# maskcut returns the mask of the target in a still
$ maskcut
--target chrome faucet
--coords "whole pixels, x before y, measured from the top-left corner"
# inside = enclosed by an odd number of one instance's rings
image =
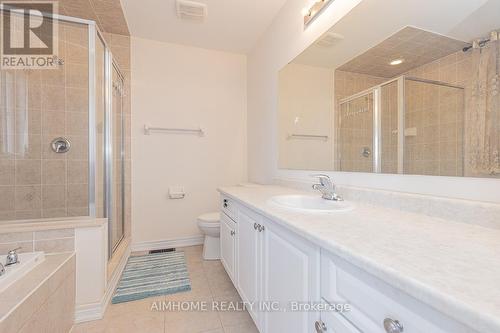
[[[6,262],[5,266],[8,266],[13,265],[19,263],[17,251],[21,249],[21,247],[19,247],[15,249],[9,251],[7,255]]]
[[[320,174],[315,174],[310,176],[319,178],[320,183],[312,185],[312,188],[321,192],[322,194],[322,198],[328,200],[339,201],[343,201],[343,198],[339,195],[335,193],[335,186],[328,175]]]

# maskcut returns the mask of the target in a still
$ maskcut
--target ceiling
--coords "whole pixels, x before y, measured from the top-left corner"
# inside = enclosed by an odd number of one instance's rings
[[[335,69],[368,51],[399,31],[408,26],[414,27],[453,39],[469,43],[472,39],[488,36],[490,31],[500,28],[498,17],[500,10],[500,0],[470,0],[466,1],[446,0],[437,1],[433,0],[363,0],[326,33],[336,37],[328,47],[314,43],[293,61],[294,63]]]
[[[225,1],[215,0],[195,0],[208,6],[208,15],[204,22],[183,21],[176,16],[176,0],[121,0],[130,31],[132,36],[160,41],[239,53],[247,53],[257,42],[287,0],[229,0]]]
[[[338,70],[363,74],[379,77],[392,78],[418,67],[444,57],[461,50],[469,44],[448,37],[411,27],[405,27],[379,44],[351,60],[347,63],[339,67]],[[404,61],[398,65],[391,65],[390,62],[398,59]]]

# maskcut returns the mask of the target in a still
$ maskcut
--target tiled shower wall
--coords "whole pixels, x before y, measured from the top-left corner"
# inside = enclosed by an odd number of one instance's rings
[[[88,215],[88,107],[87,30],[81,26],[60,23],[60,58],[65,59],[65,64],[56,70],[20,71],[1,71],[0,82],[0,220],[29,219]],[[130,85],[130,36],[105,33],[105,39],[113,54],[125,78],[125,95],[123,100],[125,133],[125,236],[130,236],[131,226],[131,168]],[[66,154],[56,154],[51,150],[49,145],[52,139],[59,136],[66,136],[71,142],[71,150]]]
[[[0,220],[26,219],[88,215],[88,79],[88,47],[86,27],[68,23],[59,23],[59,57],[64,59],[64,64],[55,69],[33,70],[0,70]],[[56,137],[67,137],[71,143],[71,150],[65,154],[55,154],[50,147],[50,142]]]
[[[464,152],[466,124],[467,102],[471,95],[472,76],[473,68],[471,54],[460,51],[410,71],[409,76],[444,82],[465,88],[463,90],[413,82],[407,83],[407,127],[417,127],[417,136],[406,138],[405,152],[408,161],[415,161],[405,166],[405,171],[412,173],[448,176],[473,176],[467,169],[467,158]]]
[[[409,133],[405,136],[404,155],[404,174],[416,174],[450,176],[463,176],[463,162],[464,94],[462,89],[455,88],[407,80],[405,89],[406,97],[405,129]]]

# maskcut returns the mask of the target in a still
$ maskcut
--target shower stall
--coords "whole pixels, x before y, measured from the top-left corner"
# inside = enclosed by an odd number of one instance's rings
[[[31,219],[66,218],[85,216],[108,218],[109,251],[110,257],[124,236],[124,124],[123,103],[124,79],[111,51],[94,21],[58,15],[42,15],[57,24],[57,67],[50,69],[0,69],[0,222]]]
[[[464,126],[464,88],[443,82],[402,75],[343,99],[339,101],[339,112],[336,118],[336,154],[339,171],[351,171],[387,173],[463,176],[464,171],[463,160],[464,142],[463,138]]]

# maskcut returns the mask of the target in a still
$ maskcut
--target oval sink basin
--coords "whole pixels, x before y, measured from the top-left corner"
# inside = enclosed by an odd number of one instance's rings
[[[312,212],[331,212],[348,211],[353,209],[353,205],[351,203],[344,201],[338,201],[328,200],[324,199],[319,196],[295,195],[281,195],[279,196],[275,196],[270,199],[270,202],[279,206],[286,208],[303,211]]]

